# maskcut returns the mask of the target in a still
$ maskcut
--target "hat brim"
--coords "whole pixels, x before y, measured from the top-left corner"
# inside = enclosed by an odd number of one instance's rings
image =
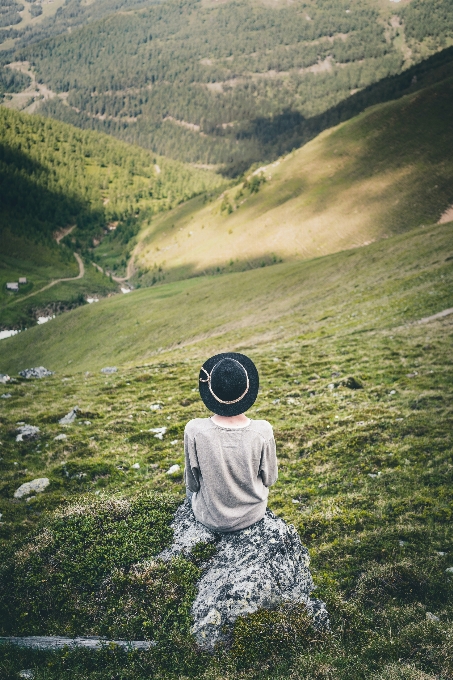
[[[256,400],[259,388],[259,376],[255,365],[251,359],[244,354],[229,352],[231,353],[222,353],[209,358],[203,365],[204,371],[200,369],[199,382],[199,389],[200,395],[204,403],[209,410],[218,415],[225,416],[233,416],[241,414],[249,410]],[[221,360],[227,358],[234,359],[241,363],[247,372],[249,379],[249,388],[247,393],[240,401],[233,404],[225,404],[218,401],[213,395],[210,390],[207,382],[203,382],[207,376],[204,372],[210,373],[214,366]]]

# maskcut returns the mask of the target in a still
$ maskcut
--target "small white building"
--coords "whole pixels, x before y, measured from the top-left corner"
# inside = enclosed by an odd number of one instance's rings
[[[6,285],[7,290],[14,291],[18,291],[19,289],[19,283],[15,282],[7,282]]]
[[[20,277],[19,280],[19,284],[26,284],[27,282],[27,278],[25,277]]]

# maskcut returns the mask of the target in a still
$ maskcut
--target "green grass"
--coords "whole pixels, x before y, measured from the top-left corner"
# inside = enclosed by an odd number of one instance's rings
[[[444,571],[453,564],[452,510],[452,316],[421,325],[414,321],[453,306],[451,225],[418,229],[367,247],[305,262],[161,286],[84,307],[2,343],[1,372],[43,363],[58,373],[43,381],[20,380],[3,388],[13,396],[0,402],[0,493],[2,569],[15,576],[0,578],[1,632],[28,634],[58,631],[133,635],[138,638],[164,631],[159,646],[147,653],[33,652],[1,647],[0,676],[12,680],[22,668],[34,668],[36,680],[186,678],[225,679],[446,680],[453,674],[452,625],[453,578]],[[190,418],[208,415],[196,392],[200,361],[218,348],[242,349],[255,360],[261,375],[261,391],[249,416],[268,419],[274,426],[279,458],[279,480],[271,490],[269,505],[278,515],[295,524],[311,556],[317,597],[326,600],[332,619],[332,636],[318,637],[307,626],[302,611],[284,609],[238,621],[232,650],[208,658],[196,652],[187,634],[193,580],[204,556],[157,571],[131,567],[145,555],[153,556],[169,539],[167,527],[170,504],[184,497],[182,477],[169,478],[165,471],[174,463],[183,464],[182,430]],[[29,502],[13,500],[14,489],[39,475],[50,477],[50,487]],[[19,420],[41,427],[41,438],[34,443],[15,443],[15,427]],[[76,404],[82,410],[75,424],[65,429],[56,422]],[[163,424],[169,428],[161,442],[148,430]],[[133,515],[110,511],[127,498]],[[102,376],[100,366],[118,364],[118,374]],[[158,412],[148,408],[158,401],[164,407]],[[351,390],[350,376],[362,386]],[[67,440],[53,439],[64,430]],[[427,611],[440,619],[429,621]]]
[[[392,328],[395,324],[414,320],[452,306],[451,286],[453,241],[451,224],[422,228],[363,247],[304,262],[284,264],[238,273],[192,279],[140,290],[78,309],[53,321],[51,327],[35,327],[16,337],[2,341],[1,371],[15,373],[29,364],[44,365],[53,370],[99,370],[102,366],[116,364],[128,365],[155,359],[162,353],[170,351],[170,356],[181,357],[192,351],[200,358],[207,351],[229,347],[249,347],[290,337],[313,338],[336,334],[340,337],[354,329]]]
[[[434,223],[453,202],[453,151],[450,119],[453,100],[453,79],[449,79],[391,102],[374,106],[347,122],[328,130],[275,164],[267,165],[262,172],[266,181],[255,194],[241,182],[206,203],[197,198],[155,218],[139,232],[135,256],[137,266],[143,276],[139,280],[149,286],[159,275],[167,281],[210,273],[242,270],[282,260],[287,262],[315,257],[360,245],[406,231],[420,225]]]

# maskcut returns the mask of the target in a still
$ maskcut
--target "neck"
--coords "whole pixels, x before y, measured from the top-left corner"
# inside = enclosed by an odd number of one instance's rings
[[[212,421],[218,425],[227,426],[237,426],[246,425],[249,421],[248,417],[243,413],[235,416],[222,416],[215,414],[212,417]]]

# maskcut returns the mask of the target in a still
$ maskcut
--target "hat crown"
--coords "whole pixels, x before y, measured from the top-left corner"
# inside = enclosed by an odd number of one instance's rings
[[[218,398],[224,401],[232,401],[241,397],[247,388],[247,374],[245,368],[236,360],[230,358],[226,358],[219,361],[217,365],[213,368],[211,375],[211,389]]]

